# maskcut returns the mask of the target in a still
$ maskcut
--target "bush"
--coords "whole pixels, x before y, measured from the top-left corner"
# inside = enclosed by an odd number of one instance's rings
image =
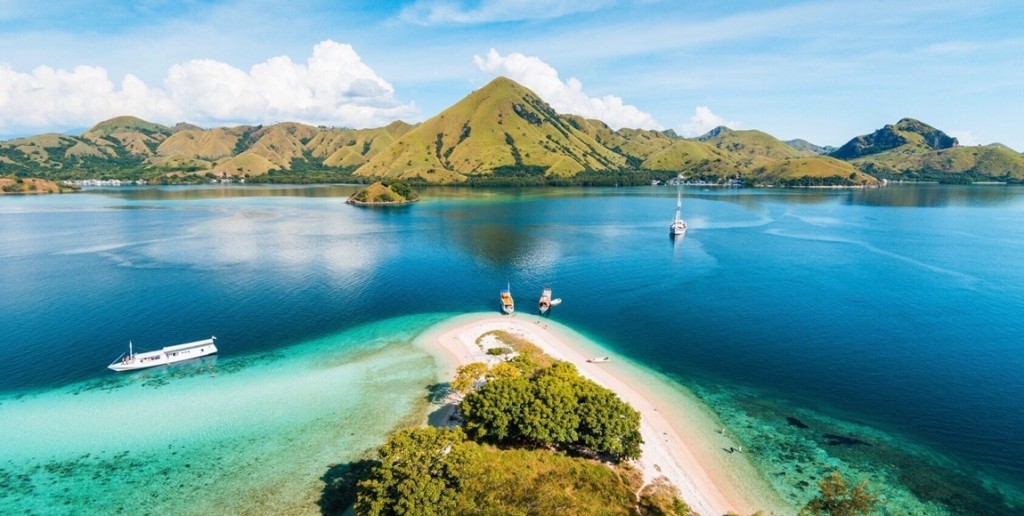
[[[851,490],[846,481],[838,471],[833,471],[829,476],[819,482],[820,495],[809,501],[799,514],[808,516],[813,515],[845,516],[864,515],[871,514],[878,506],[881,500],[867,490],[867,481],[863,481]]]
[[[479,390],[467,394],[460,406],[467,434],[472,438],[498,443],[528,443],[541,446],[586,449],[599,454],[607,454],[618,460],[639,458],[642,441],[639,430],[640,414],[612,392],[580,376],[573,365],[565,362],[556,362],[550,366],[539,370],[532,377],[499,378],[486,382]]]
[[[664,477],[660,477],[652,483],[646,486],[640,491],[638,506],[638,513],[644,516],[689,516],[695,513],[679,497],[678,488],[670,483]]]
[[[632,470],[612,467],[593,461],[574,458],[544,450],[502,450],[468,441],[459,429],[422,428],[398,432],[378,451],[380,464],[370,468],[366,478],[358,483],[355,510],[357,514],[381,515],[404,514],[633,514],[637,508]]]

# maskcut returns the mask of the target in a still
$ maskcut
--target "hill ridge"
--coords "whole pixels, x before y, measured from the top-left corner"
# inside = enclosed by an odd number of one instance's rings
[[[557,112],[532,90],[506,77],[498,77],[430,119],[414,125],[397,120],[383,127],[363,129],[317,127],[296,122],[205,128],[182,122],[169,127],[127,115],[99,122],[79,135],[48,133],[0,142],[0,174],[57,179],[141,177],[155,182],[191,182],[240,177],[270,181],[283,180],[301,182],[394,176],[427,183],[493,182],[542,184],[584,177],[618,177],[633,185],[642,177],[662,178],[677,174],[709,180],[743,178],[753,183],[767,183],[772,177],[843,184],[859,183],[869,176],[885,179],[923,179],[947,182],[995,181],[1024,182],[1024,154],[999,144],[962,148],[955,137],[909,116],[867,134],[855,137],[836,150],[797,139],[784,142],[765,132],[717,127],[696,138],[682,139],[673,130],[612,129],[602,121]],[[837,159],[852,166],[852,171],[824,158]]]

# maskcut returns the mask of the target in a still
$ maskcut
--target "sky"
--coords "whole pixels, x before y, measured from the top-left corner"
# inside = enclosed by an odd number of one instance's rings
[[[837,145],[905,117],[916,118],[958,137],[965,146],[1000,142],[1024,151],[1024,8],[1017,1],[983,0],[878,1],[598,0],[415,0],[400,2],[181,0],[0,0],[0,139],[46,132],[76,132],[112,116],[128,114],[168,125],[184,120],[204,127],[286,121],[359,128],[381,126],[398,119],[414,123],[429,118],[501,74],[530,87],[558,111],[600,119],[612,126],[671,130],[696,137],[718,125],[765,131],[782,139],[803,138],[820,145]]]

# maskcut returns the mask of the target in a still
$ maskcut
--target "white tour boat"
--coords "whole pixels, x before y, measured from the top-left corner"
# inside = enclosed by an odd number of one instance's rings
[[[217,338],[212,336],[209,339],[165,347],[160,350],[142,353],[134,353],[132,343],[129,343],[129,351],[127,355],[123,355],[107,367],[112,370],[120,372],[141,369],[170,364],[214,354],[218,351],[214,342]]]

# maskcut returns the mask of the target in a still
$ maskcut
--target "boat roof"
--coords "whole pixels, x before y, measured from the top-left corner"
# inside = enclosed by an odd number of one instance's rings
[[[192,348],[204,345],[209,345],[214,343],[214,339],[207,339],[188,343],[165,347],[161,351],[175,351]]]

